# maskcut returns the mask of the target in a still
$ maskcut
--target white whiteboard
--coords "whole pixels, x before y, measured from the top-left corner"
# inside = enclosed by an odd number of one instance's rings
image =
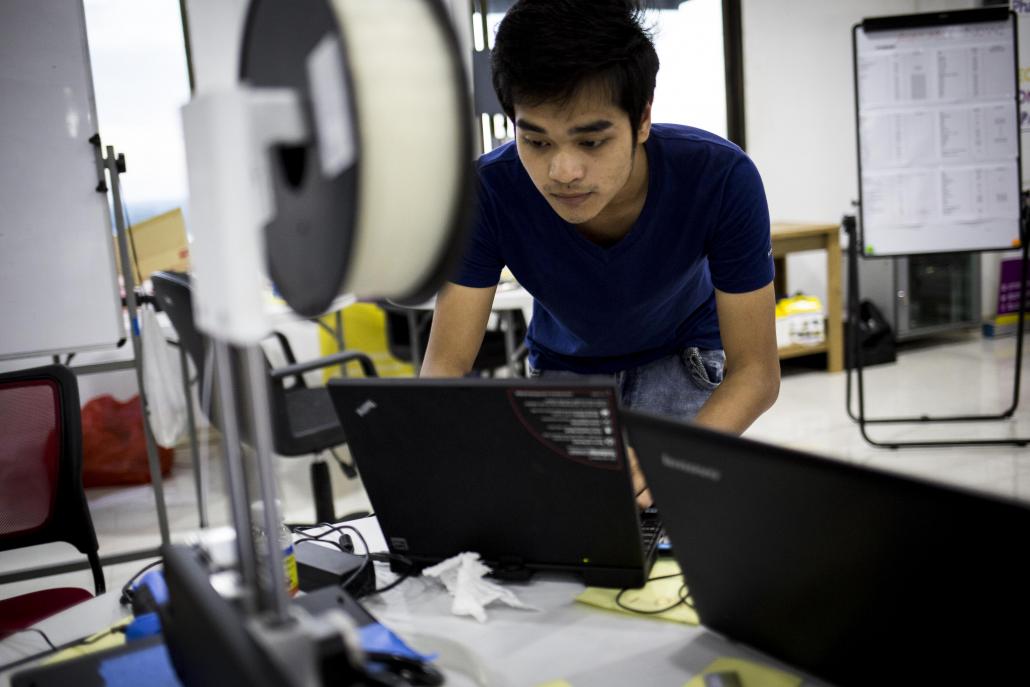
[[[1018,246],[1020,209],[1019,128],[1014,19],[1006,10],[977,10],[942,14],[914,15],[886,30],[867,20],[854,31],[855,69],[858,120],[860,208],[863,255],[876,256],[1011,249]]]
[[[0,4],[0,359],[113,347],[124,337],[107,194],[95,192],[98,180],[91,137],[98,132],[82,2],[71,0],[3,0]]]

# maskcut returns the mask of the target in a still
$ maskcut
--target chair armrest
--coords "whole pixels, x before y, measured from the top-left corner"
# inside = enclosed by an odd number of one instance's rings
[[[278,331],[273,331],[271,335],[275,337],[278,342],[280,347],[282,350],[287,363],[291,365],[296,363],[296,359],[289,341],[285,335]]]
[[[286,377],[297,375],[310,371],[348,362],[354,360],[359,362],[365,375],[370,378],[378,376],[371,358],[363,353],[352,351],[343,351],[320,358],[272,369],[270,373],[273,380],[280,380]]]

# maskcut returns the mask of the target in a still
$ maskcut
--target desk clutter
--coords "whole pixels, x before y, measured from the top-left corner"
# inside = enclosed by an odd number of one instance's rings
[[[825,325],[825,310],[819,298],[799,293],[791,297],[779,299],[776,306],[776,333],[777,347],[782,348],[797,345],[806,346],[823,344],[826,340]]]
[[[915,684],[946,684],[954,677],[1011,675],[1028,638],[1024,630],[1004,634],[963,631],[1002,625],[1007,617],[1030,616],[1029,566],[1013,543],[1030,531],[1030,508],[1021,503],[801,453],[618,407],[611,382],[508,379],[415,380],[374,379],[337,381],[329,388],[376,515],[341,522],[290,526],[302,592],[289,601],[285,614],[325,639],[324,669],[340,684],[361,684],[371,667],[432,681],[436,673],[486,675],[477,684],[537,684],[558,676],[571,684],[618,684],[591,669],[580,644],[570,639],[562,651],[543,649],[552,633],[589,631],[590,656],[609,655],[615,666],[658,652],[678,684],[707,675],[704,687],[733,674],[744,686],[795,685],[794,674],[840,686],[875,684],[886,672]],[[164,642],[177,676],[188,686],[250,670],[255,685],[279,660],[245,631],[238,610],[235,531],[207,529],[192,547],[166,546],[163,573],[148,573],[127,587],[135,618],[123,631],[129,645],[77,666],[67,662],[14,675],[15,687],[67,683],[77,670],[92,675],[138,665],[124,656],[132,643],[160,660],[152,642]],[[636,504],[623,439],[633,446],[658,507],[641,512]],[[968,589],[976,598],[957,621],[950,600],[955,588]],[[771,674],[742,663],[713,663],[712,641],[724,658],[771,666]],[[671,542],[671,555],[659,556],[657,542],[664,533]],[[460,409],[466,422],[448,425],[448,410]],[[442,639],[450,643],[436,665],[431,657]],[[381,660],[361,659],[352,645]],[[520,676],[509,683],[491,671]],[[113,603],[105,593],[89,603]]]
[[[513,608],[527,610],[536,610],[521,602],[513,591],[484,579],[492,570],[481,561],[479,553],[463,552],[422,570],[422,575],[439,580],[453,598],[451,609],[454,614],[460,616],[471,616],[481,623],[485,623],[487,619],[485,607],[495,601]]]

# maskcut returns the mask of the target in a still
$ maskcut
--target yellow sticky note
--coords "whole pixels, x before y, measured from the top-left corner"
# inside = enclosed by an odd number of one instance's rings
[[[686,592],[681,590],[684,583],[678,564],[672,559],[660,559],[654,566],[650,574],[651,581],[641,589],[631,589],[624,591],[616,604],[616,598],[622,590],[606,588],[589,587],[575,598],[579,602],[636,617],[657,619],[693,625],[700,624],[696,611],[686,603],[677,603]],[[654,612],[661,609],[669,609],[659,613]],[[638,613],[627,609],[635,609]]]
[[[563,680],[555,680],[544,683],[537,685],[537,687],[573,687],[573,685],[567,681],[562,679]]]
[[[729,672],[736,672],[743,687],[799,687],[803,681],[800,677],[772,668],[741,659],[727,658],[723,657],[717,659],[704,669],[702,673],[697,675],[684,685],[684,687],[704,687],[704,676],[712,673]]]
[[[68,648],[52,655],[44,661],[43,666],[61,662],[103,650],[113,648],[125,644],[126,638],[124,632],[116,631],[116,628],[124,628],[132,621],[132,617],[127,617],[113,625],[109,628],[88,637],[81,643]]]

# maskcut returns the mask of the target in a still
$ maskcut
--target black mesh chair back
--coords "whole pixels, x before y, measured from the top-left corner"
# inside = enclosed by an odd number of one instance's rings
[[[425,357],[434,312],[427,310],[413,309],[381,301],[378,306],[385,312],[387,348],[394,357],[405,362],[421,364]],[[489,329],[484,334],[484,338],[472,366],[473,371],[479,373],[490,373],[509,364],[504,331]],[[523,315],[519,310],[513,313],[514,332],[513,337],[517,344],[524,340],[527,328]],[[418,356],[413,356],[413,346],[417,346]],[[412,325],[415,329],[412,337]]]
[[[376,370],[370,358],[362,353],[345,351],[298,364],[286,336],[274,333],[287,363],[284,367],[272,368],[266,357],[265,364],[268,375],[273,443],[275,452],[283,456],[301,456],[332,449],[345,443],[346,437],[325,386],[309,387],[304,380],[303,373],[356,360],[360,364],[366,376],[376,376]],[[220,426],[220,416],[214,400],[217,396],[212,372],[207,366],[209,341],[195,326],[193,314],[191,282],[188,275],[170,272],[156,272],[150,277],[159,306],[166,312],[198,372],[202,411],[215,426]],[[312,463],[312,482],[319,510],[324,514],[328,507],[325,502],[328,485],[328,475],[324,464]],[[249,430],[248,413],[242,413],[241,431],[246,442],[254,434]],[[234,349],[230,354],[235,370],[241,370],[241,353]],[[244,394],[240,388],[235,388],[238,408],[246,408]],[[353,467],[337,459],[348,478],[354,476]]]

